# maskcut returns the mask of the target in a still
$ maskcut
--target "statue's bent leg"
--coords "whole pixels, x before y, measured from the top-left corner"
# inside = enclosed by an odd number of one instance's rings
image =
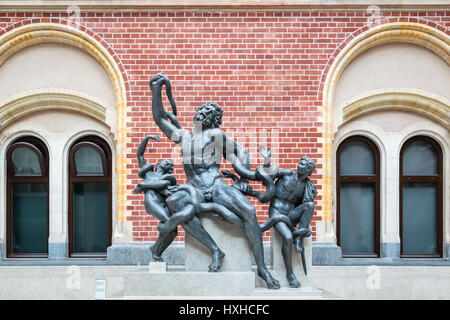
[[[187,222],[193,218],[195,214],[195,210],[193,206],[189,204],[182,210],[173,214],[165,223],[161,223],[158,225],[158,229],[160,233],[167,233],[171,232],[176,229],[178,225],[182,224]]]
[[[219,248],[208,232],[204,228],[199,218],[194,215],[193,214],[193,218],[184,223],[182,221],[182,227],[190,234],[207,247],[211,251],[212,255],[212,261],[209,267],[209,271],[215,272],[219,270],[221,266],[223,258],[226,256]],[[190,201],[189,194],[184,191],[180,191],[169,197],[168,202],[169,207],[170,206],[171,210],[175,212],[182,211],[184,206],[191,206]],[[203,195],[199,195],[200,200]]]
[[[309,228],[310,222],[311,222],[315,207],[314,201],[310,201],[302,204],[291,210],[288,215],[295,226],[300,221],[299,229],[295,231],[294,235],[302,237],[309,236],[311,232]]]
[[[225,184],[221,184],[214,187],[212,197],[214,203],[221,204],[241,218],[243,223],[244,232],[254,256],[259,276],[267,283],[268,288],[275,289],[280,288],[279,282],[272,277],[264,262],[264,256],[262,238],[262,232],[257,219],[255,210],[248,199],[236,188],[231,187]]]
[[[228,209],[224,206],[220,204],[208,202],[209,203],[202,203],[200,204],[200,208],[202,213],[207,213],[209,212],[214,213],[219,215],[227,221],[232,223],[242,228],[244,227],[244,225],[241,218]]]

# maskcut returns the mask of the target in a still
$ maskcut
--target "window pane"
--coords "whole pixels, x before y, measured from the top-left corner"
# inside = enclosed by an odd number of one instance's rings
[[[74,183],[73,200],[73,221],[74,243],[73,249],[75,253],[105,253],[109,244],[109,198],[108,183]]]
[[[14,172],[16,176],[38,175],[42,175],[39,159],[35,152],[28,148],[24,147],[18,147],[12,151],[11,158],[13,165]]]
[[[12,253],[47,253],[47,183],[21,183],[19,184],[12,184],[12,248]]]
[[[403,158],[403,175],[430,175],[437,174],[438,169],[437,168],[438,166],[436,153],[434,147],[430,144],[426,142],[420,140],[411,143],[404,151]]]
[[[375,174],[375,164],[374,155],[372,150],[368,144],[359,141],[355,141],[350,143],[343,147],[340,156],[340,175],[358,175]]]
[[[77,175],[103,175],[103,169],[102,160],[100,154],[94,149],[90,147],[81,147],[76,151],[74,156],[75,164]]]
[[[403,225],[402,236],[402,249],[403,254],[432,254],[437,253],[438,249],[437,244],[437,188],[436,184],[430,183],[404,183],[403,188],[403,204],[402,221]]]
[[[340,242],[343,254],[364,254],[375,253],[374,238],[374,187],[373,183],[342,183],[340,186]]]

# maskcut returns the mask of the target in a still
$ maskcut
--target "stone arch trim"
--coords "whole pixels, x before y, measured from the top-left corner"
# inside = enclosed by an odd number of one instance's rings
[[[422,46],[432,51],[438,55],[450,66],[450,36],[444,32],[426,25],[415,23],[396,22],[377,26],[355,36],[353,35],[342,43],[345,45],[342,49],[338,49],[330,60],[331,64],[327,66],[327,73],[323,83],[323,105],[328,106],[332,105],[334,89],[342,73],[349,64],[358,56],[369,49],[376,46],[388,43],[400,43],[398,42],[410,43]]]
[[[384,24],[380,24],[373,26],[367,25],[357,30],[346,39],[335,51],[325,67],[318,91],[322,93],[322,104],[320,108],[323,122],[322,131],[323,136],[322,141],[323,147],[319,150],[323,155],[323,164],[318,173],[322,178],[318,180],[318,184],[323,186],[321,203],[322,209],[322,221],[332,221],[333,181],[333,168],[332,164],[333,150],[332,146],[333,142],[333,128],[332,117],[333,95],[336,85],[341,75],[347,66],[358,56],[369,49],[382,44],[405,42],[422,46],[434,52],[450,65],[450,40],[449,31],[444,27],[429,21],[421,19],[410,18],[405,21],[400,18],[387,18],[383,20]]]
[[[41,111],[52,110],[65,110],[79,112],[105,123],[106,117],[106,107],[104,103],[94,98],[81,93],[67,90],[53,90],[45,89],[43,90],[35,90],[18,95],[11,98],[0,103],[0,129],[29,114]]]
[[[370,92],[358,96],[350,100],[343,108],[343,117],[344,123],[352,120],[358,117],[368,113],[385,110],[401,110],[414,112],[428,117],[439,123],[446,128],[450,127],[450,101],[443,97],[430,93],[413,89],[395,88],[370,91]]]
[[[83,26],[74,24],[69,21],[61,19],[51,19],[50,23],[47,19],[41,18],[21,21],[0,30],[0,68],[7,59],[20,50],[29,46],[40,43],[60,43],[69,45],[80,49],[87,53],[98,61],[110,78],[115,92],[116,100],[116,112],[117,116],[115,137],[116,147],[117,194],[116,221],[122,221],[126,219],[127,195],[126,185],[129,183],[127,175],[131,174],[131,170],[127,169],[127,165],[130,160],[126,158],[126,154],[130,151],[127,147],[129,141],[128,132],[131,130],[126,126],[130,119],[127,115],[127,89],[129,86],[126,74],[125,69],[118,56],[110,46],[103,39],[93,32]]]

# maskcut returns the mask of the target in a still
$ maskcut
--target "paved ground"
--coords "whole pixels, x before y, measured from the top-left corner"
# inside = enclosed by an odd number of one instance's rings
[[[312,286],[324,289],[346,299],[443,299],[450,300],[450,266],[441,267],[437,266],[342,266],[335,267],[324,266],[314,266],[312,274]]]
[[[312,272],[312,283],[313,287],[325,290],[325,298],[366,299],[450,299],[450,267],[392,266],[314,266]],[[143,266],[0,266],[0,299],[92,299],[105,297],[115,299],[123,299],[124,274]],[[290,293],[287,299],[301,299],[303,296]]]

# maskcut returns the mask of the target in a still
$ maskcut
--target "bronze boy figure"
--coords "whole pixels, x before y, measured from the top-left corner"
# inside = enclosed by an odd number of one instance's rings
[[[303,237],[309,237],[312,233],[309,227],[315,208],[314,199],[317,194],[317,191],[312,181],[308,177],[315,171],[315,164],[313,160],[307,157],[302,157],[297,167],[297,173],[290,169],[280,169],[273,178],[277,179],[275,183],[275,193],[270,203],[269,214],[269,220],[261,226],[264,231],[273,225],[283,238],[282,249],[282,254],[286,270],[286,277],[291,287],[298,287],[301,285],[293,273],[292,260],[292,246],[295,240],[296,251],[302,253],[302,262],[306,274],[306,268],[304,256]],[[265,159],[265,165],[270,164],[270,147],[267,151],[264,147],[260,147],[260,152]],[[280,221],[279,217],[284,215],[288,217],[294,228],[288,223],[284,221]],[[295,226],[299,223],[299,228]]]

